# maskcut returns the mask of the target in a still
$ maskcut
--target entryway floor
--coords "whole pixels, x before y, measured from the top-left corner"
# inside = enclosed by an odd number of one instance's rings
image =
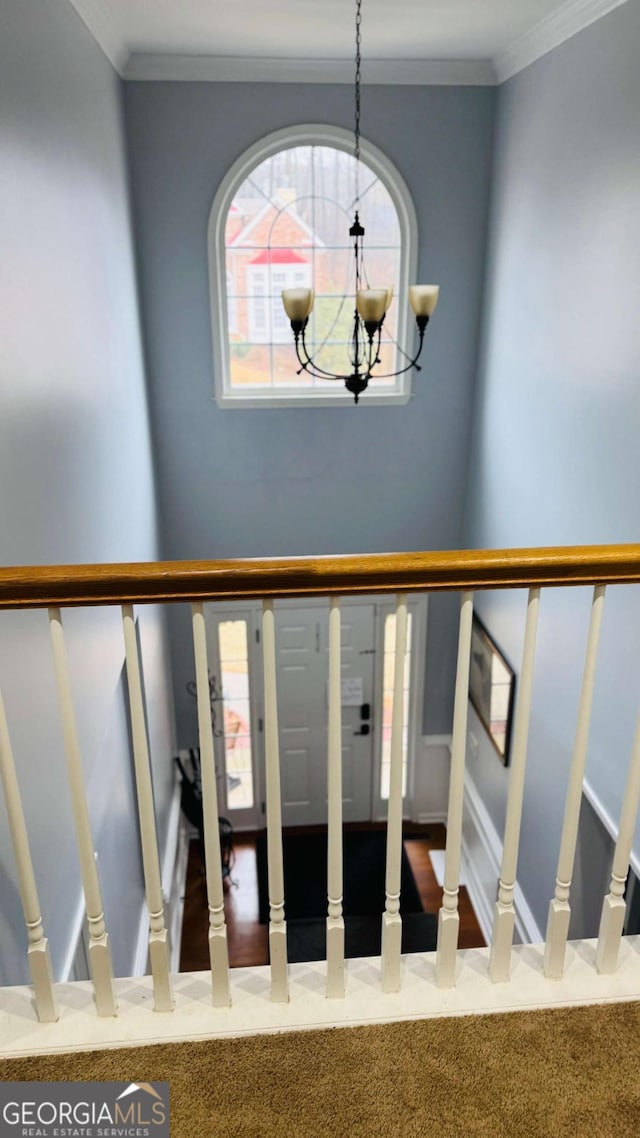
[[[268,928],[258,920],[259,905],[256,849],[257,837],[256,833],[236,833],[234,837],[235,858],[230,880],[225,883],[225,917],[227,925],[230,965],[234,967],[264,965],[268,963]],[[180,971],[201,971],[209,968],[208,931],[208,913],[205,875],[198,841],[190,844],[184,911],[180,964]],[[424,911],[437,914],[442,902],[442,890],[436,879],[430,857],[430,851],[445,849],[446,830],[443,824],[426,825],[404,824],[405,850],[414,876]],[[485,947],[485,941],[464,885],[459,894],[460,927],[459,948]],[[384,829],[383,824],[363,823],[349,825],[344,829]]]

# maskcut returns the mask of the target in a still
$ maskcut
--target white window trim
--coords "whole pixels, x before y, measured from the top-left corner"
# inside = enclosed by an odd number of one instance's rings
[[[261,407],[343,406],[348,396],[338,383],[339,394],[322,390],[291,392],[275,395],[272,389],[262,392],[252,391],[250,395],[231,392],[229,382],[230,370],[227,307],[225,234],[228,211],[239,186],[257,165],[279,151],[304,145],[332,147],[353,153],[353,136],[349,131],[332,125],[306,124],[273,132],[252,145],[232,164],[217,190],[209,216],[208,241],[211,317],[215,400],[220,407],[245,409]],[[416,279],[417,266],[418,232],[416,212],[406,183],[394,165],[373,143],[361,138],[361,158],[376,175],[390,194],[398,215],[401,248],[398,299],[398,337],[400,344],[413,346],[416,339],[415,325],[408,301],[408,285]],[[399,377],[399,391],[387,392],[369,388],[359,407],[387,405],[405,405],[411,397],[412,370]]]
[[[227,306],[227,312],[230,317],[228,321],[228,330],[229,334],[235,334],[238,325],[237,312],[237,300],[235,296],[229,298],[230,303]],[[228,279],[230,274],[226,272],[225,279],[225,286],[228,287]]]

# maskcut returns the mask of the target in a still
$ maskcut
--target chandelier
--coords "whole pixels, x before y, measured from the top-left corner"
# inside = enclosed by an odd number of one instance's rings
[[[364,242],[365,230],[359,219],[360,110],[361,102],[361,12],[362,0],[356,0],[355,43],[355,110],[354,153],[356,168],[355,217],[348,234],[353,240],[353,252],[355,264],[355,302],[349,351],[349,372],[345,374],[332,373],[320,367],[309,352],[305,335],[314,301],[314,290],[307,288],[289,288],[282,291],[282,301],[292,329],[299,367],[297,375],[304,373],[321,380],[343,382],[346,388],[353,396],[356,404],[372,378],[392,379],[413,369],[421,371],[418,361],[422,351],[426,327],[438,301],[439,285],[417,285],[409,287],[409,301],[415,315],[419,340],[415,354],[403,368],[382,375],[374,370],[381,364],[380,351],[384,321],[393,297],[393,287],[370,288],[366,272],[364,258]]]

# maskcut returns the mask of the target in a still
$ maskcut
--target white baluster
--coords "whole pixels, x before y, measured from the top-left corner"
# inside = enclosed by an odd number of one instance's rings
[[[224,914],[224,898],[218,816],[218,807],[210,700],[204,611],[202,602],[195,602],[192,607],[192,613],[201,768],[205,858],[209,914],[209,949],[212,977],[212,993],[214,1006],[228,1006],[231,1002],[229,982],[229,972],[227,932]]]
[[[460,869],[466,742],[471,639],[473,608],[473,593],[464,591],[461,598],[461,605],[452,740],[443,897],[443,903],[439,913],[436,965],[436,980],[439,987],[452,987],[455,983],[456,960],[459,926],[458,900]]]
[[[548,978],[559,979],[563,975],[571,909],[569,899],[575,858],[592,703],[597,655],[605,592],[605,586],[597,585],[594,590],[577,723],[566,801],[554,896],[549,905],[544,962],[544,973]]]
[[[41,913],[28,837],[3,700],[0,692],[0,771],[17,871],[21,899],[28,938],[28,959],[33,985],[36,1011],[40,1022],[54,1022],[59,1018],[53,992],[52,972],[48,942],[44,935]]]
[[[599,930],[596,964],[599,973],[611,973],[616,971],[626,910],[624,896],[634,832],[640,799],[640,716],[637,723],[623,803],[613,862],[610,891],[604,899]]]
[[[269,947],[271,970],[271,999],[275,1002],[289,1002],[285,912],[284,908],[284,886],[279,755],[274,614],[272,601],[266,599],[263,603],[263,644],[265,711],[265,751],[268,881],[270,910]]]
[[[503,982],[509,979],[511,953],[515,923],[514,899],[524,788],[530,715],[535,664],[535,655],[540,593],[540,588],[533,588],[529,590],[520,684],[515,715],[512,764],[509,782],[502,861],[497,899],[494,909],[494,917],[489,966],[490,979],[494,982]]]
[[[149,950],[154,992],[154,1009],[160,1013],[173,1010],[173,999],[169,968],[169,943],[165,922],[151,777],[134,612],[131,604],[122,605],[122,611],[136,783],[146,897],[149,914]]]
[[[113,974],[108,934],[105,925],[103,901],[96,863],[80,754],[60,609],[52,606],[49,610],[49,622],[63,733],[68,779],[89,931],[89,962],[94,985],[97,1013],[102,1016],[113,1016],[117,1014],[117,1005],[113,988]]]
[[[402,927],[400,911],[401,865],[402,858],[403,760],[404,697],[404,679],[407,642],[407,604],[405,595],[398,595],[396,604],[395,637],[394,682],[390,753],[390,777],[387,823],[386,866],[386,896],[385,911],[382,918],[382,942],[381,971],[382,987],[385,992],[394,992],[400,990],[401,978],[401,949]]]
[[[342,782],[341,665],[341,633],[340,598],[331,598],[329,621],[329,712],[328,735],[328,908],[326,942],[327,946],[327,997],[342,997],[345,993],[343,894]]]

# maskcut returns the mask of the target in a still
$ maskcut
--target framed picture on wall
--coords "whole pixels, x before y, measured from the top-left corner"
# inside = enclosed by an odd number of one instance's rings
[[[472,630],[469,690],[469,698],[503,764],[508,765],[515,687],[515,673],[474,611]]]

